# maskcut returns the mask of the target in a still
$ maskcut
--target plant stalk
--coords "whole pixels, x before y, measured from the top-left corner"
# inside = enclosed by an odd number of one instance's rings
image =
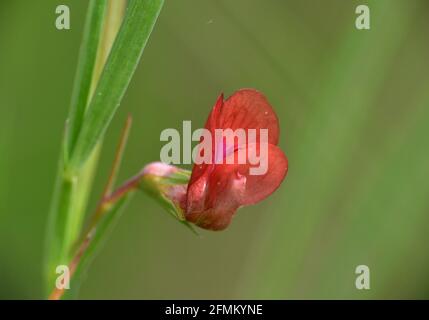
[[[93,95],[117,33],[119,29],[125,6],[125,0],[119,0],[102,1],[91,0],[89,6],[84,38],[79,58],[78,71],[74,85],[71,111],[62,146],[63,154],[60,164],[54,193],[51,208],[47,242],[46,286],[49,291],[55,283],[56,269],[58,265],[68,265],[72,256],[72,249],[80,235],[82,224],[96,169],[102,142],[98,142],[88,158],[80,169],[75,171],[69,170],[69,158],[73,151],[73,135],[77,136],[84,120],[86,110]],[[94,55],[94,46],[97,50]]]

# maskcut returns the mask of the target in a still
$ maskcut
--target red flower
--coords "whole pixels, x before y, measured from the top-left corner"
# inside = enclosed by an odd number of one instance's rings
[[[279,136],[279,126],[276,114],[263,94],[253,89],[243,89],[236,92],[224,102],[222,94],[218,99],[206,122],[205,128],[209,130],[212,137],[212,163],[195,164],[192,173],[187,189],[185,206],[184,210],[186,219],[202,228],[214,230],[223,230],[230,224],[233,215],[240,206],[255,204],[272,194],[279,186],[286,175],[288,166],[287,158],[277,145]],[[256,129],[256,139],[249,140],[249,134],[247,143],[241,144],[235,140],[233,145],[226,143],[225,138],[216,138],[215,129],[243,129],[249,133],[248,129]],[[249,159],[249,154],[256,151],[261,158],[261,162],[266,161],[266,171],[261,174],[251,174],[250,169],[256,167]],[[227,160],[233,159],[238,160],[240,152],[247,152],[246,162],[240,164],[236,161],[231,165]],[[261,141],[260,129],[268,129],[268,141]],[[219,146],[223,154],[219,158]]]

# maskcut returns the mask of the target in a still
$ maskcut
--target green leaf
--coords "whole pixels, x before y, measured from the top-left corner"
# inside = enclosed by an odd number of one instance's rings
[[[70,163],[72,171],[77,170],[81,167],[105,132],[115,112],[119,106],[140,59],[142,53],[148,40],[163,4],[163,0],[131,0],[129,4],[124,22],[116,39],[92,100],[85,116],[84,122],[75,147],[72,154]]]
[[[50,291],[54,285],[56,266],[70,263],[75,245],[81,232],[81,227],[97,164],[103,136],[127,88],[163,3],[161,0],[131,0],[120,30],[116,37],[117,31],[122,20],[122,9],[125,4],[124,0],[97,1],[93,0],[90,3],[73,95],[70,117],[62,147],[62,156],[51,209],[47,241],[48,253],[46,264],[47,287]]]
[[[107,0],[91,0],[89,3],[87,17],[84,29],[84,33],[80,49],[77,70],[74,83],[71,103],[70,118],[68,134],[68,142],[67,154],[71,154],[74,145],[83,122],[85,113],[89,100],[92,86],[91,85],[96,64],[96,60],[104,18],[106,13],[107,4]]]
[[[57,265],[67,263],[71,254],[70,249],[79,236],[83,218],[98,158],[100,148],[96,148],[80,171],[72,175],[68,174],[67,165],[73,146],[81,127],[86,109],[94,89],[97,78],[97,69],[105,63],[100,61],[102,38],[106,36],[103,27],[106,23],[106,16],[108,4],[107,0],[90,0],[88,7],[82,42],[79,54],[77,70],[74,82],[69,119],[66,125],[65,134],[62,145],[62,154],[57,175],[57,180],[52,201],[47,236],[47,258],[46,269],[48,290],[51,289],[55,275],[54,271]]]
[[[85,162],[79,170],[71,174],[68,165],[70,146],[70,137],[73,132],[78,132],[84,112],[98,79],[100,72],[104,64],[112,43],[119,27],[117,20],[114,16],[123,14],[117,7],[122,1],[109,2],[92,0],[89,4],[85,30],[78,65],[78,70],[73,90],[72,107],[70,111],[71,122],[66,125],[65,135],[62,145],[62,156],[60,160],[55,188],[50,211],[47,234],[46,250],[47,254],[45,266],[46,286],[47,290],[51,290],[54,283],[56,266],[69,263],[72,253],[71,249],[76,243],[81,232],[81,228],[98,160],[101,143],[97,144]],[[103,32],[99,31],[103,26]]]

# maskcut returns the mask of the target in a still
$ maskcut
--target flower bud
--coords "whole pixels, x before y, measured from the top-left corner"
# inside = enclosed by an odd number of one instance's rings
[[[156,200],[171,214],[176,218],[184,222],[184,211],[186,200],[187,183],[188,183],[190,176],[190,172],[186,170],[160,162],[154,162],[145,166],[139,175],[139,187]]]

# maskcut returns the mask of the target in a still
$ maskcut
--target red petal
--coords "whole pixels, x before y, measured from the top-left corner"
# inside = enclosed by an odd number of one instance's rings
[[[254,204],[264,199],[276,190],[286,175],[288,166],[287,158],[277,146],[268,144],[266,158],[261,159],[263,164],[263,159],[267,160],[267,170],[264,174],[258,175],[254,175],[250,174],[250,170],[253,166],[249,163],[241,164],[217,164],[211,168],[211,172],[205,171],[202,176],[188,186],[186,216],[187,220],[195,223],[201,227],[214,230],[220,230],[227,227],[234,213],[240,206]],[[260,144],[251,144],[247,146],[247,150],[256,150],[259,156]],[[240,146],[242,147],[229,157],[237,157],[238,152],[246,151],[246,146]]]
[[[206,170],[210,171],[214,164],[215,148],[214,138],[215,136],[215,130],[217,127],[216,123],[223,105],[224,101],[224,97],[222,92],[218,98],[215,105],[211,111],[204,127],[211,132],[212,136],[212,164],[208,164],[204,163],[199,165],[194,165],[193,167],[192,174],[190,179],[189,186],[190,186],[203,175]],[[201,141],[203,140],[201,137]]]
[[[280,148],[274,145],[270,144],[268,146],[268,171],[262,175],[248,175],[247,178],[246,189],[242,199],[241,200],[242,205],[246,205],[255,204],[261,201],[273,193],[280,185],[287,173],[288,169],[288,159]],[[259,149],[255,144],[247,146],[249,151],[252,148]]]
[[[217,164],[214,169],[209,178],[208,193],[208,206],[215,205],[217,201],[231,201],[228,197],[232,196],[239,206],[246,205],[255,204],[264,199],[274,192],[279,186],[287,173],[288,165],[288,161],[282,150],[278,147],[269,143],[267,146],[267,171],[263,174],[250,174],[251,167],[255,169],[259,166],[252,165],[248,162],[245,164]],[[251,150],[255,150],[259,156],[260,144],[251,144],[247,146],[247,151]],[[234,163],[237,163],[238,153],[244,150],[245,146],[241,146],[231,157],[235,157]],[[244,178],[244,190],[238,190],[237,185],[233,185]],[[265,160],[261,159],[261,164]]]
[[[191,178],[188,186],[186,204],[186,219],[206,229],[219,230],[226,228],[235,212],[240,206],[257,203],[265,198],[277,189],[287,173],[287,159],[281,150],[277,147],[279,132],[278,118],[263,94],[253,89],[243,89],[236,92],[224,102],[221,94],[207,119],[205,127],[212,133],[212,164],[194,165]],[[215,129],[245,129],[247,134],[249,129],[256,129],[256,141],[248,141],[248,145],[234,145],[231,151],[235,149],[233,153],[228,155],[223,159],[223,163],[215,163],[216,152]],[[267,171],[259,175],[250,175],[250,171],[253,166],[249,162],[242,164],[227,164],[226,161],[232,157],[237,159],[240,152],[256,149],[258,156],[260,147],[260,134],[259,129],[268,129],[268,143],[261,145],[267,148],[266,158],[261,159],[267,161]],[[220,148],[228,150],[228,146],[224,146],[222,141],[218,142]]]
[[[216,128],[220,128],[224,129],[228,128],[235,130],[241,128],[246,129],[256,129],[259,134],[259,129],[268,129],[268,143],[276,145],[278,144],[279,132],[279,125],[277,116],[264,95],[258,91],[253,89],[242,89],[237,91],[226,100],[217,116],[216,123],[217,124]],[[258,136],[256,142],[260,141]]]
[[[205,126],[212,134],[212,163],[215,163],[215,129],[230,129],[234,130],[239,129],[257,129],[256,142],[260,141],[259,129],[268,129],[268,143],[277,145],[279,134],[279,125],[277,116],[269,103],[263,94],[254,89],[241,89],[237,91],[224,102],[224,98],[223,93],[219,96],[206,122]],[[203,175],[207,171],[211,172],[213,169],[213,164],[203,164],[201,165],[194,165],[189,185],[191,185]]]
[[[201,228],[210,230],[217,231],[223,230],[228,227],[237,208],[224,209],[222,208],[212,208],[214,209],[209,209],[203,212],[194,212],[186,214],[186,220],[193,223]]]
[[[217,126],[217,122],[219,118],[220,113],[223,107],[224,101],[224,96],[222,92],[217,99],[217,100],[209,115],[208,119],[206,121],[205,128],[209,130],[212,132],[213,137],[214,135],[214,130],[219,127]]]

